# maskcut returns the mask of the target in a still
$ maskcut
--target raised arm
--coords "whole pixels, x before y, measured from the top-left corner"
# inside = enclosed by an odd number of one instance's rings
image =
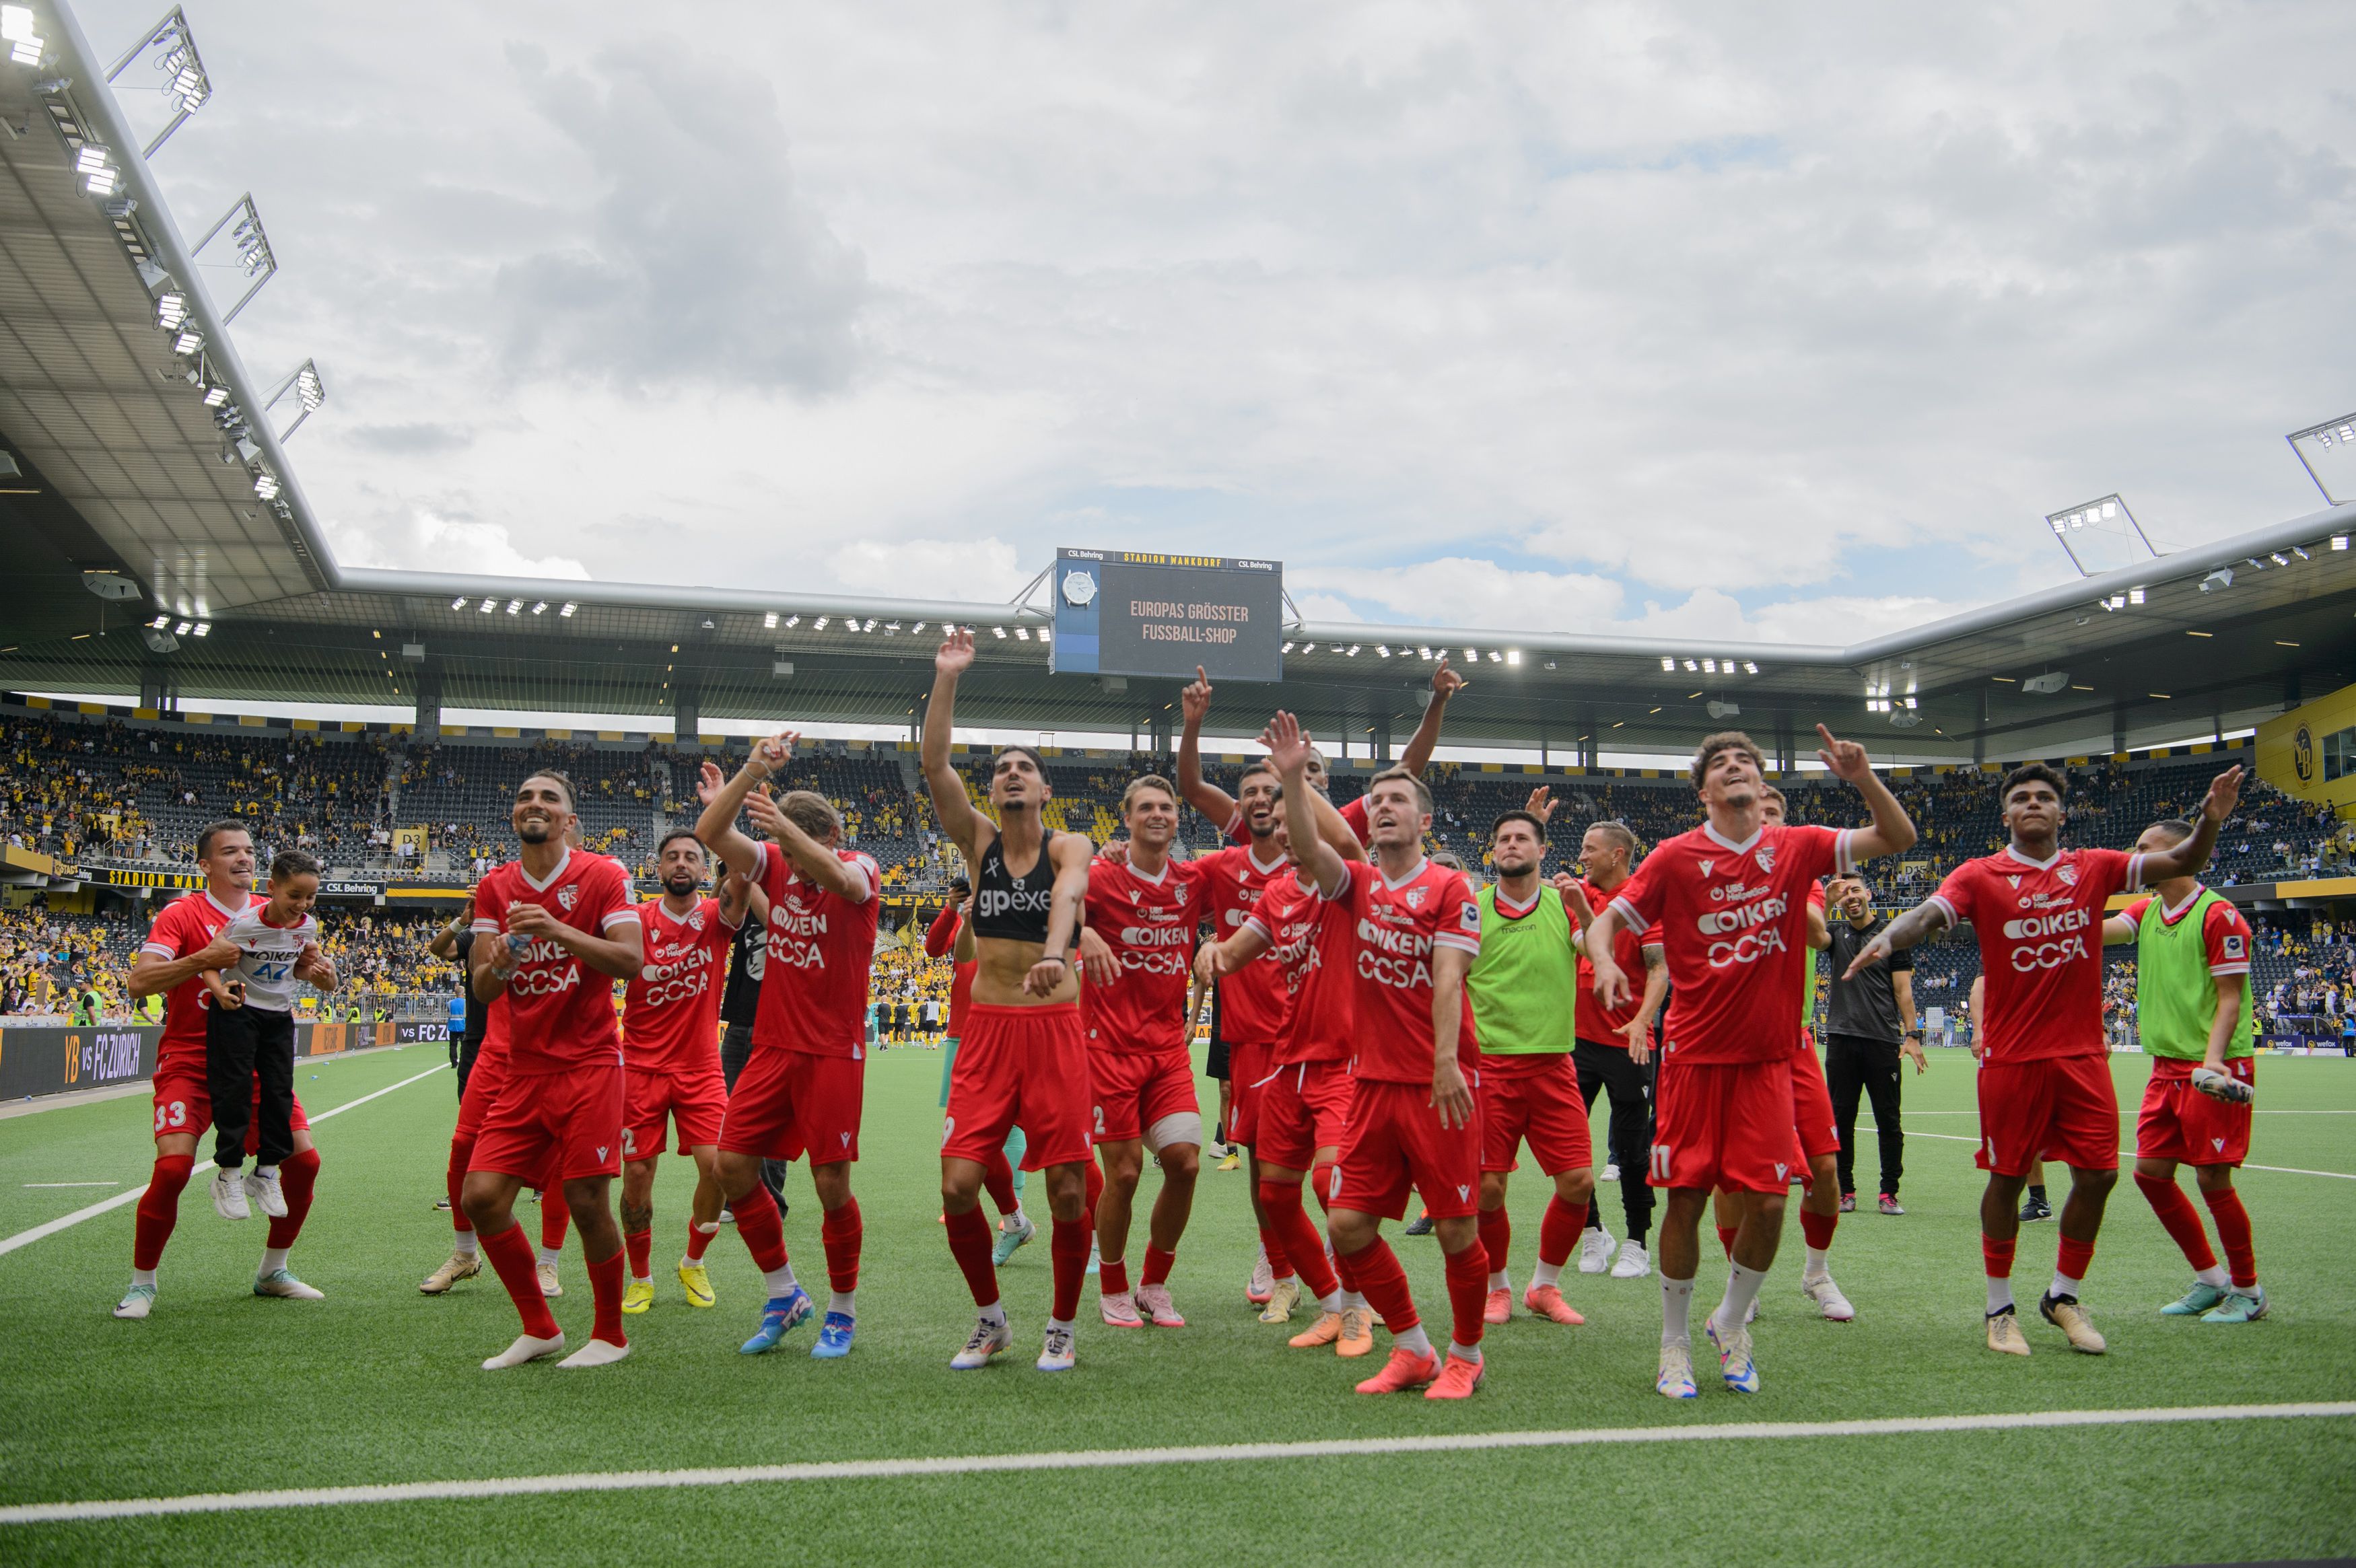
[[[1465,677],[1451,668],[1444,653],[1440,657],[1430,681],[1431,694],[1416,730],[1401,752],[1398,765],[1419,775],[1428,765],[1441,731],[1445,710],[1450,699],[1469,683]]]
[[[1280,777],[1287,802],[1307,798],[1313,795],[1306,782],[1306,767],[1312,746],[1292,713],[1280,710],[1272,717],[1260,738]],[[1291,846],[1301,868],[1326,898],[1338,897],[1348,883],[1348,861],[1318,832]]]
[[[455,960],[456,937],[466,929],[472,921],[473,901],[471,892],[462,903],[455,916],[436,934],[429,944],[429,954],[435,958],[446,961]]]
[[[1311,788],[1305,793],[1315,820],[1318,837],[1347,860],[1362,861],[1366,859],[1365,848],[1325,795]],[[1288,788],[1287,800],[1294,800]]]
[[[785,731],[755,744],[737,774],[724,781],[717,765],[707,761],[701,767],[697,793],[704,806],[696,825],[696,836],[730,869],[750,877],[760,869],[763,856],[758,844],[735,827],[736,817],[755,788],[766,784],[789,759],[798,738],[793,731]]]
[[[802,878],[853,902],[862,902],[878,891],[861,866],[842,859],[828,846],[813,838],[787,816],[780,805],[766,794],[750,798],[746,806],[756,824],[774,840]]]
[[[936,677],[922,731],[920,760],[929,795],[945,833],[963,850],[969,861],[978,858],[980,847],[978,840],[984,819],[974,810],[962,782],[950,762],[954,704],[958,677],[974,662],[974,643],[969,630],[952,628],[936,654]]]
[[[755,890],[745,875],[732,871],[722,879],[718,891],[720,918],[724,925],[732,929],[741,926]]]
[[[1815,727],[1824,743],[1818,755],[1830,771],[1852,784],[1865,799],[1874,818],[1871,826],[1850,835],[1850,858],[1855,863],[1901,852],[1914,845],[1919,834],[1913,822],[1871,766],[1868,753],[1860,743],[1837,740],[1825,725]]]
[[[928,927],[924,943],[924,950],[927,955],[937,958],[948,955],[955,945],[961,921],[960,905],[957,901],[945,903]]]
[[[1209,709],[1213,690],[1203,667],[1197,666],[1197,679],[1181,691],[1183,726],[1177,758],[1178,784],[1188,804],[1209,819],[1223,833],[1226,831],[1237,808],[1235,799],[1203,778],[1199,748],[1200,729]]]
[[[1828,950],[1831,945],[1831,937],[1823,908],[1812,901],[1807,906],[1808,928],[1806,941],[1808,947],[1819,951]]]
[[[2209,788],[2191,836],[2168,850],[2144,853],[2141,858],[2141,881],[2147,885],[2175,879],[2195,876],[2207,866],[2220,829],[2238,801],[2244,771],[2238,764],[2217,776]]]

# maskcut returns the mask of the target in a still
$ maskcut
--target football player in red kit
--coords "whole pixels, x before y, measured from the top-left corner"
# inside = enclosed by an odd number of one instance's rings
[[[1690,771],[1708,821],[1659,845],[1590,926],[1586,940],[1599,999],[1618,1007],[1631,993],[1613,950],[1620,931],[1658,926],[1674,990],[1664,1033],[1650,1181],[1669,1190],[1657,1248],[1665,1309],[1657,1391],[1671,1398],[1694,1398],[1688,1312],[1699,1260],[1698,1225],[1715,1186],[1745,1193],[1725,1297],[1706,1321],[1729,1388],[1752,1393],[1760,1388],[1746,1318],[1779,1247],[1788,1181],[1805,1164],[1794,1129],[1792,1065],[1797,1051],[1809,890],[1826,874],[1912,846],[1916,829],[1858,743],[1839,741],[1820,725],[1825,765],[1857,787],[1871,809],[1873,825],[1860,830],[1773,825],[1767,820],[1762,756],[1748,736],[1732,731],[1704,739]]]

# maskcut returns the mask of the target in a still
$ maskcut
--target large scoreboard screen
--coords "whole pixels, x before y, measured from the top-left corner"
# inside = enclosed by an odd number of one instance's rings
[[[1055,630],[1051,666],[1056,672],[1191,677],[1199,665],[1215,679],[1275,681],[1282,678],[1283,596],[1281,563],[1276,561],[1066,548],[1058,550],[1054,574]]]

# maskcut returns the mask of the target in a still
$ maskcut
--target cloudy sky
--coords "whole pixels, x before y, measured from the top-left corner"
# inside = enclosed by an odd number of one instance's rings
[[[1572,631],[1701,630],[1837,643],[2070,576],[2040,514],[2118,489],[2165,549],[2277,521],[2321,504],[2280,437],[2356,403],[2349,257],[2356,254],[2356,7],[2330,5],[1722,5],[844,4],[409,3],[399,11],[191,0],[216,98],[155,160],[184,232],[252,190],[284,269],[235,326],[255,375],[316,356],[333,398],[290,448],[305,489],[348,563],[979,598],[1012,594],[1060,542],[1278,555],[1312,615]],[[83,31],[109,57],[152,18],[156,0],[82,0]]]

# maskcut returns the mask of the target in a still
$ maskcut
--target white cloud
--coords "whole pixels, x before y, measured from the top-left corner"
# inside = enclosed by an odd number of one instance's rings
[[[912,539],[894,541],[856,540],[835,550],[830,560],[834,579],[848,590],[875,595],[977,601],[1011,599],[1028,580],[1012,546],[994,538],[969,540]]]
[[[495,523],[452,520],[419,509],[396,525],[367,528],[329,527],[329,540],[340,561],[354,566],[587,581],[591,574],[579,559],[560,555],[533,556],[516,547],[506,527]]]

